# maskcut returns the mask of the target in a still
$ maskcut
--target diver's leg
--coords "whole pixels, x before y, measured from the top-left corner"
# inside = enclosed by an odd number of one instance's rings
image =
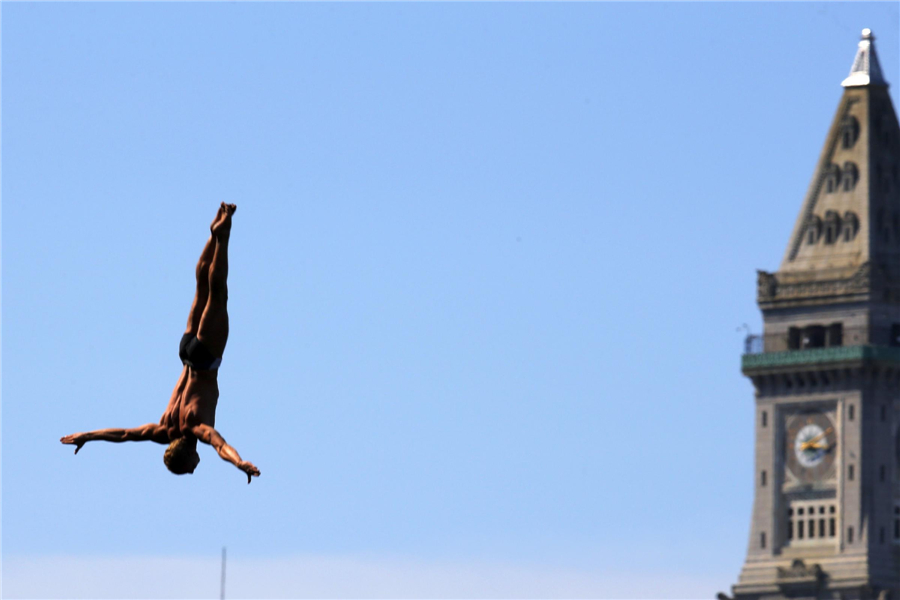
[[[189,315],[185,333],[197,334],[203,312],[207,303],[209,291],[209,270],[212,262],[216,244],[216,237],[211,234],[204,247],[196,267],[196,291]],[[212,230],[225,216],[224,206],[220,206],[210,229]]]
[[[221,357],[224,351],[228,336],[227,291],[228,259],[228,247],[231,225],[231,218],[236,209],[235,205],[231,204],[227,205],[223,204],[225,216],[213,226],[212,232],[216,242],[211,263],[209,267],[208,288],[208,299],[200,320],[197,336],[214,357]]]

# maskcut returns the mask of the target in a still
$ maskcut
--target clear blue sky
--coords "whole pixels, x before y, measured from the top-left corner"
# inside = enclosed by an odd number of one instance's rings
[[[4,3],[2,10],[2,548],[6,596],[218,597],[218,552],[229,547],[229,596],[473,596],[711,597],[734,582],[745,555],[752,497],[752,388],[739,372],[743,322],[759,330],[754,269],[777,269],[852,62],[861,28],[871,27],[896,107],[900,77],[897,3],[499,4]],[[158,421],[181,369],[176,351],[193,294],[193,269],[218,204],[237,203],[231,247],[230,298],[231,335],[220,374],[219,431],[263,473],[252,485],[206,447],[194,476],[169,475],[158,444],[89,444],[76,456],[57,440],[69,432]]]

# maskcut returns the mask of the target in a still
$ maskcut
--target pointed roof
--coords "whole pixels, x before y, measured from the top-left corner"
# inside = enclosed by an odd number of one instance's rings
[[[763,307],[832,303],[860,298],[859,294],[868,294],[876,286],[887,285],[896,290],[896,301],[900,304],[900,126],[874,49],[872,31],[865,29],[859,44],[850,75],[843,83],[843,94],[827,135],[809,188],[798,216],[779,270],[775,273],[760,272],[758,300]]]
[[[875,37],[871,30],[867,28],[862,30],[861,40],[858,45],[858,49],[852,65],[850,74],[842,83],[842,87],[854,87],[872,85],[888,85],[883,76],[874,46]]]

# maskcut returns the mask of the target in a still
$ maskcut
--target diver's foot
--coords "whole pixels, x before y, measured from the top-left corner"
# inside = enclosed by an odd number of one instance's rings
[[[217,210],[216,216],[210,226],[210,231],[214,234],[217,226],[224,218],[226,216],[225,203],[223,202]]]
[[[211,230],[212,235],[219,239],[227,239],[230,233],[232,216],[236,210],[236,205],[232,204],[226,204],[223,202],[220,207],[219,212],[217,216],[217,220],[212,223]]]

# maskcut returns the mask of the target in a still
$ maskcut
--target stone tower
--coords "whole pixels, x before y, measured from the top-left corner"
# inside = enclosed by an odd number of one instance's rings
[[[900,599],[900,172],[900,128],[877,57],[872,32],[864,29],[850,74],[842,83],[844,91],[778,272],[758,272],[758,303],[765,323],[762,336],[749,337],[741,371],[752,380],[756,396],[754,500],[748,553],[733,594],[737,599],[784,598]]]

